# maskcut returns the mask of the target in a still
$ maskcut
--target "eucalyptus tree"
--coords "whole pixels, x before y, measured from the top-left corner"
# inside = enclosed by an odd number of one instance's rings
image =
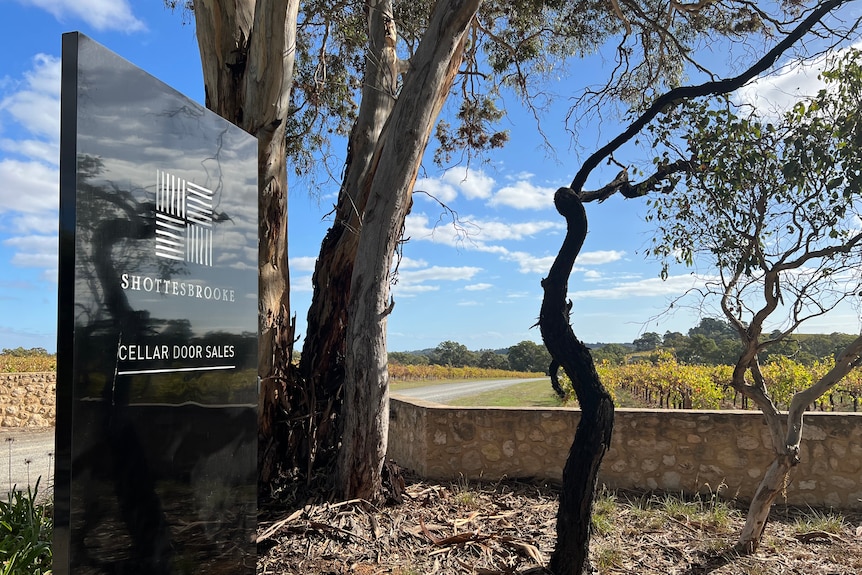
[[[684,103],[661,122],[661,137],[682,132],[684,145],[675,152],[689,163],[682,180],[686,193],[664,193],[651,199],[651,215],[658,227],[652,251],[665,261],[704,262],[717,271],[717,280],[707,282],[699,294],[717,299],[726,320],[734,329],[742,348],[736,359],[730,386],[752,400],[764,413],[775,458],[759,482],[737,547],[747,552],[757,550],[772,503],[787,483],[790,472],[799,462],[804,410],[862,362],[862,335],[851,342],[836,360],[835,368],[793,398],[788,415],[780,414],[760,368],[759,358],[768,348],[786,339],[809,319],[825,315],[843,301],[856,299],[862,291],[862,231],[858,228],[862,213],[862,52],[850,48],[835,58],[821,76],[827,85],[815,97],[799,101],[791,110],[775,120],[760,118],[757,111],[725,101],[698,100]]]
[[[584,202],[606,199],[617,192],[628,198],[636,198],[652,193],[672,193],[681,174],[692,173],[697,166],[688,156],[672,161],[669,156],[658,159],[655,170],[639,181],[630,180],[627,169],[599,190],[588,191],[583,188],[593,170],[639,134],[655,120],[693,99],[732,92],[771,68],[786,51],[818,25],[829,13],[847,2],[835,0],[817,3],[792,30],[742,73],[722,79],[713,79],[697,85],[675,87],[651,100],[641,113],[618,135],[583,161],[570,186],[559,188],[554,197],[554,205],[567,222],[567,232],[559,252],[542,284],[544,292],[539,323],[543,339],[552,356],[551,375],[554,381],[558,369],[562,367],[572,382],[582,413],[564,469],[557,524],[557,543],[549,565],[551,573],[579,575],[589,569],[590,517],[599,468],[611,441],[614,418],[613,399],[601,382],[588,349],[576,336],[570,324],[571,303],[566,299],[568,279],[588,231],[588,222]],[[827,25],[820,28],[821,33],[831,35],[836,31]],[[840,363],[846,366],[849,362],[843,359]]]
[[[582,87],[580,103],[597,109],[614,99],[642,109],[661,92],[675,85],[686,68],[707,72],[692,57],[696,45],[724,35],[740,41],[753,33],[780,35],[805,12],[797,0],[769,3],[768,8],[743,0],[683,3],[656,0],[516,1],[449,0],[404,2],[392,0],[314,0],[299,5],[298,0],[190,0],[203,64],[207,106],[256,135],[260,142],[260,324],[261,428],[264,480],[279,466],[290,473],[302,468],[309,478],[319,452],[334,453],[340,444],[335,485],[341,496],[379,498],[387,431],[388,395],[385,338],[386,319],[395,305],[389,296],[393,260],[411,203],[412,188],[431,135],[437,138],[436,160],[443,162],[504,146],[508,135],[495,124],[502,118],[501,97],[513,93],[538,116],[544,104],[544,81],[576,71],[576,59],[606,46],[614,61],[598,89],[593,82]],[[343,139],[347,141],[332,226],[324,239],[314,276],[314,293],[299,373],[288,363],[295,338],[288,296],[286,166],[289,157],[297,174],[335,165],[322,162]],[[447,100],[452,100],[453,114],[441,123],[437,118]]]
[[[286,130],[290,116],[291,89],[293,85],[299,0],[165,0],[166,6],[188,10],[193,15],[200,52],[207,107],[258,138],[259,229],[259,340],[258,373],[261,383],[259,426],[265,449],[273,433],[273,423],[284,401],[285,382],[290,378],[294,325],[290,315],[289,276],[287,261],[287,223]],[[264,464],[264,471],[271,469],[272,464]]]

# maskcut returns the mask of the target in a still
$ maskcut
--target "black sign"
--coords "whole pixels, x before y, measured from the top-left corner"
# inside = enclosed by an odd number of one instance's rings
[[[54,575],[117,574],[241,574],[255,572],[257,351],[257,140],[79,33],[63,35],[61,128],[60,238],[54,562]]]

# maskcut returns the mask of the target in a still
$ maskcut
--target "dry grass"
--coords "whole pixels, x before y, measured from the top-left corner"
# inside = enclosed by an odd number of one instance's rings
[[[447,485],[409,482],[403,504],[378,508],[362,500],[336,503],[311,502],[292,513],[274,513],[274,507],[264,508],[259,527],[258,574],[311,575],[411,575],[444,574],[509,575],[540,572],[539,566],[545,565],[554,545],[557,493],[552,487],[513,482],[480,485],[462,481]],[[826,511],[779,509],[774,512],[759,552],[742,557],[731,550],[743,522],[744,513],[718,498],[685,499],[658,495],[602,492],[595,503],[591,555],[592,566],[598,574],[727,575],[862,575],[862,515],[837,515]]]

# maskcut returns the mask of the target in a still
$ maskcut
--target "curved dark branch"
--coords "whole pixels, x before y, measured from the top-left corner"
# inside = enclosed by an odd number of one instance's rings
[[[570,187],[575,193],[580,193],[590,173],[608,156],[634,137],[651,121],[670,106],[683,100],[716,94],[729,93],[741,87],[774,65],[780,56],[809,31],[829,12],[851,0],[829,0],[818,5],[807,18],[772,49],[752,66],[737,76],[717,81],[711,81],[695,86],[684,86],[673,89],[660,96],[623,132],[588,158],[577,173]]]
[[[681,159],[674,162],[664,163],[651,175],[643,181],[635,183],[629,182],[627,178],[618,177],[610,183],[595,191],[585,191],[580,193],[581,200],[586,203],[596,200],[602,202],[615,193],[619,193],[627,199],[632,199],[644,196],[652,192],[669,192],[673,190],[675,184],[667,181],[669,177],[677,173],[688,172],[694,168],[692,160]]]

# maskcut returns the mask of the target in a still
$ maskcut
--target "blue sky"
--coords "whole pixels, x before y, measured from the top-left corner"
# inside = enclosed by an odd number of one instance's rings
[[[563,238],[564,223],[552,207],[553,191],[571,181],[580,159],[616,134],[615,124],[580,125],[575,143],[564,124],[568,96],[583,86],[585,77],[596,83],[603,79],[602,58],[570,67],[570,75],[547,89],[555,95],[542,126],[555,151],[544,148],[533,119],[510,98],[510,114],[502,126],[510,131],[510,144],[481,162],[442,171],[427,162],[416,186],[448,204],[460,216],[457,229],[436,202],[418,193],[407,223],[404,257],[393,293],[396,305],[388,327],[390,350],[408,350],[432,347],[445,340],[457,340],[472,349],[507,347],[525,339],[540,340],[536,322],[542,294],[540,284]],[[60,46],[62,32],[79,30],[196,101],[203,101],[203,88],[193,24],[163,8],[161,0],[0,0],[0,11],[8,25],[1,41],[4,58],[0,73],[0,348],[33,347],[56,348],[58,167]],[[586,342],[630,342],[645,331],[686,331],[703,315],[718,315],[711,307],[699,308],[695,299],[675,305],[673,314],[665,313],[669,303],[697,284],[709,269],[674,268],[666,281],[659,278],[660,264],[643,256],[651,237],[643,202],[613,198],[602,204],[588,205],[591,231],[570,282],[575,332]],[[308,180],[290,181],[290,255],[293,308],[303,337],[314,261],[328,224],[325,217],[334,202],[337,183],[311,186]],[[859,331],[859,314],[848,306],[805,326],[804,332]],[[817,74],[790,73],[770,89],[761,84],[747,92],[749,98],[809,91]],[[613,166],[597,171],[587,188],[600,187],[619,171]],[[713,46],[710,59],[734,57]],[[649,160],[636,154],[621,159],[628,162]]]

